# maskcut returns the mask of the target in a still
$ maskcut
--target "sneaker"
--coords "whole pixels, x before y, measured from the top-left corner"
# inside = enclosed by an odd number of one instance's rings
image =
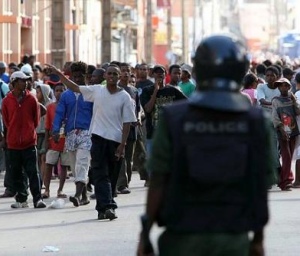
[[[34,208],[46,208],[47,204],[46,206],[46,203],[41,199],[39,200],[35,203]]]
[[[11,208],[28,208],[29,207],[27,201],[23,202],[22,203],[20,202],[16,202],[12,204],[11,203]]]
[[[114,209],[107,209],[105,212],[105,217],[110,220],[112,220],[118,218],[116,214]]]
[[[127,188],[124,188],[124,189],[117,191],[121,194],[128,194],[132,192]]]
[[[102,220],[107,219],[105,213],[103,212],[99,212],[98,215],[98,220]]]
[[[81,199],[80,201],[80,205],[83,206],[83,205],[87,205],[91,202],[87,199]]]

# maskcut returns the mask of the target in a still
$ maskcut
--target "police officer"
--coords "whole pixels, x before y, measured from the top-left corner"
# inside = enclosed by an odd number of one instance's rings
[[[148,194],[146,212],[141,218],[143,226],[137,255],[153,255],[153,248],[148,234],[154,222],[166,228],[159,239],[158,246],[160,255],[203,255],[207,256],[214,255],[225,256],[264,255],[263,242],[263,231],[268,219],[267,193],[268,175],[271,171],[269,149],[270,151],[268,120],[259,109],[252,107],[248,99],[240,92],[241,82],[249,67],[246,49],[242,41],[228,35],[216,35],[204,39],[197,48],[194,60],[194,68],[197,84],[197,90],[188,101],[177,103],[170,106],[164,107],[153,142],[153,152],[148,164],[152,171],[151,179]]]

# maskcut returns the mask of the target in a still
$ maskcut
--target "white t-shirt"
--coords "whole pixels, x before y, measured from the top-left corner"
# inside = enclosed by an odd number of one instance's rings
[[[271,102],[274,97],[280,96],[280,92],[278,88],[272,89],[269,88],[267,84],[259,84],[257,88],[257,100],[259,105],[261,105],[260,102],[261,99],[265,99],[267,101]],[[266,106],[265,104],[263,107],[270,112],[272,111],[272,105]]]
[[[93,113],[90,128],[90,134],[95,134],[100,136],[108,140],[117,141],[115,142],[122,143],[122,137],[123,123],[136,122],[136,118],[135,111],[134,102],[126,91],[122,90],[113,94],[108,91],[107,88],[100,85],[95,85],[91,86],[80,86],[80,90],[82,94],[85,101],[93,102]]]

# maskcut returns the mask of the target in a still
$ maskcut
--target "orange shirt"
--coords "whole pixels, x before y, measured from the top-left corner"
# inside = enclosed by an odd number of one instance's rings
[[[49,130],[51,134],[54,119],[55,115],[55,112],[57,104],[56,102],[54,103],[52,103],[47,106],[47,111],[45,121],[45,129]],[[48,149],[49,149],[62,152],[64,150],[65,142],[65,138],[60,138],[58,143],[55,143],[51,136],[50,138],[49,136],[48,146],[49,144]]]

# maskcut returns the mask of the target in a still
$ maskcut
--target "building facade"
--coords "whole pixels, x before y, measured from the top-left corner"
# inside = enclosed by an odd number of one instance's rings
[[[32,54],[36,56],[36,61],[42,64],[47,63],[52,63],[61,68],[64,62],[78,60],[84,61],[90,64],[96,65],[101,63],[102,1],[108,0],[70,0],[66,1],[62,0],[0,0],[0,61],[20,63],[22,57],[26,54]],[[111,0],[112,6],[112,17],[111,24],[112,36],[111,40],[112,48],[112,59],[122,61],[126,61],[134,63],[143,59],[144,41],[144,20],[143,16],[145,11],[144,0],[140,1],[134,0],[127,1],[117,0]]]

